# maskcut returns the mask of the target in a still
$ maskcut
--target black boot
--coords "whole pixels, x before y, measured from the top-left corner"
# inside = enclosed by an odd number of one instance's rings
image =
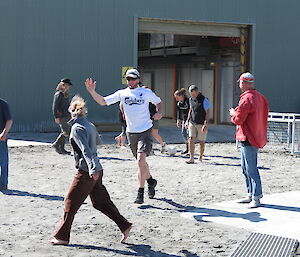
[[[61,152],[61,154],[69,155],[72,153],[70,152],[66,150],[65,151],[64,145],[62,145],[60,146]]]
[[[152,178],[147,179],[148,185],[148,195],[150,199],[153,199],[155,195],[155,188],[157,184],[157,180],[156,180],[151,177]]]
[[[144,188],[139,188],[138,191],[137,197],[135,201],[134,202],[134,203],[139,204],[145,203],[144,202]]]
[[[69,155],[71,154],[72,153],[66,150],[65,149],[65,144],[66,138],[65,136],[61,136],[59,140],[58,141],[59,147],[60,145],[61,154],[68,155]]]
[[[58,154],[62,154],[61,147],[57,142],[54,142],[52,145],[52,146]]]
[[[186,143],[186,150],[181,152],[181,154],[188,154],[189,152],[189,145],[190,144]]]

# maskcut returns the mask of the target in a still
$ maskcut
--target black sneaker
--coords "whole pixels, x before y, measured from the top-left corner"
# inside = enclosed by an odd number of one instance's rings
[[[134,203],[139,204],[140,204],[144,203],[144,190],[141,190],[139,189],[136,199],[134,202]]]
[[[148,195],[150,199],[153,199],[155,195],[155,188],[157,184],[157,180],[153,179],[151,179],[151,182],[148,182]]]

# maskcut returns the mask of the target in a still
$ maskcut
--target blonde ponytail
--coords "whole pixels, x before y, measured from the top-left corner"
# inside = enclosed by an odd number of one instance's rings
[[[86,104],[83,98],[78,95],[75,95],[72,99],[69,109],[69,113],[70,112],[72,116],[85,116],[87,115],[87,111]]]

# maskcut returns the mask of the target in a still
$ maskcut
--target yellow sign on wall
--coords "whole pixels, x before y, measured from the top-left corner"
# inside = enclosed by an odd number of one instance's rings
[[[128,69],[132,69],[134,67],[127,67],[123,66],[122,69],[122,74],[120,75],[122,75],[121,79],[122,83],[122,85],[126,85],[127,83],[125,76],[126,72]]]

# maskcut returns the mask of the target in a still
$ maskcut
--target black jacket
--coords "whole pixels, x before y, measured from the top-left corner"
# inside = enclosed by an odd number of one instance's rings
[[[56,91],[54,95],[52,108],[53,114],[55,118],[59,118],[70,117],[68,110],[70,102],[68,96],[66,99],[64,96],[63,92],[59,91]]]
[[[206,111],[205,111],[203,103],[205,98],[200,92],[196,98],[197,99],[190,98],[189,100],[191,111],[191,122],[195,124],[204,124],[204,123],[206,116]]]
[[[176,105],[177,113],[177,120],[179,120],[186,121],[187,119],[188,113],[190,108],[189,105],[189,99],[187,98],[185,98],[184,101],[178,101]]]

